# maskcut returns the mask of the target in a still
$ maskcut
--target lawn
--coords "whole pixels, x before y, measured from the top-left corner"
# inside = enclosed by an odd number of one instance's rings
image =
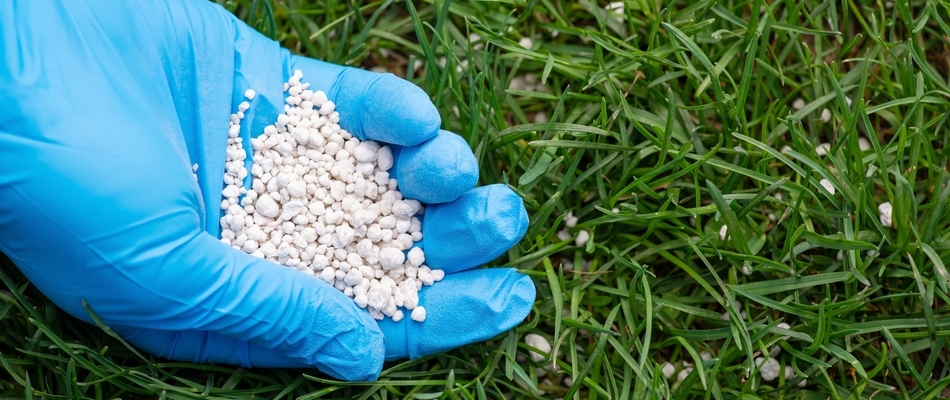
[[[539,290],[535,307],[522,325],[489,341],[413,361],[387,363],[378,383],[339,383],[314,370],[249,369],[170,362],[137,353],[99,328],[71,319],[33,288],[6,258],[0,263],[0,398],[223,398],[482,399],[527,398],[635,399],[648,398],[703,399],[803,398],[808,399],[923,399],[947,397],[950,380],[950,244],[948,114],[950,107],[950,13],[940,1],[645,1],[602,2],[559,0],[458,1],[239,0],[218,2],[294,52],[337,63],[390,72],[414,82],[430,94],[443,119],[443,127],[466,138],[481,164],[481,184],[506,183],[524,199],[531,220],[527,234],[517,246],[489,266],[511,265],[532,276]],[[548,354],[525,343],[526,334],[541,334],[553,347]]]

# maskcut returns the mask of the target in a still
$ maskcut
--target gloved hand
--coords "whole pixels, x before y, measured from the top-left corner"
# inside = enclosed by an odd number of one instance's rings
[[[530,279],[510,269],[466,270],[493,259],[520,240],[527,226],[526,212],[518,196],[502,185],[474,188],[478,169],[468,145],[456,135],[439,131],[440,117],[425,93],[402,79],[293,56],[213,3],[203,1],[15,0],[0,3],[0,246],[36,287],[71,315],[90,322],[82,300],[125,339],[148,352],[171,359],[265,367],[313,367],[345,380],[375,380],[385,358],[416,357],[487,339],[521,322],[532,305],[536,293]],[[377,322],[344,295],[318,279],[232,249],[217,239],[228,120],[249,87],[258,92],[242,125],[245,139],[272,123],[283,103],[282,85],[297,68],[314,89],[324,90],[337,105],[343,128],[363,139],[381,140],[401,148],[394,173],[405,196],[429,203],[423,227],[427,264],[451,274],[420,293],[420,303],[429,310],[426,321]],[[191,170],[198,163],[197,182]]]

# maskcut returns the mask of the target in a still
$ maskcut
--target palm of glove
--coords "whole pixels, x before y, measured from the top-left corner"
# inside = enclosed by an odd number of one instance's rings
[[[488,338],[519,323],[535,299],[532,281],[510,269],[466,271],[499,255],[522,238],[527,223],[522,201],[503,185],[474,188],[478,167],[464,140],[438,129],[440,116],[422,91],[400,79],[293,56],[210,3],[177,1],[118,5],[107,1],[57,3],[31,0],[0,5],[0,108],[0,170],[0,246],[36,286],[68,313],[88,321],[83,299],[123,337],[147,351],[172,359],[257,366],[314,366],[335,377],[351,380],[376,378],[384,358],[418,357]],[[248,87],[259,92],[241,127],[246,138],[272,123],[283,103],[282,83],[299,68],[314,89],[324,90],[337,105],[343,127],[363,139],[379,140],[401,147],[393,172],[405,196],[429,203],[423,227],[427,264],[450,273],[443,281],[420,292],[420,302],[430,311],[426,323],[375,321],[342,294],[321,281],[234,250],[216,240],[228,117]],[[190,166],[199,163],[197,183]]]

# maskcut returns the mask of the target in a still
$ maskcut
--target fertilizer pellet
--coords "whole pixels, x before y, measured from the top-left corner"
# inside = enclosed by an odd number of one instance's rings
[[[791,367],[792,366],[786,366],[784,370],[784,376],[786,381],[788,381],[794,378],[795,376],[794,372]]]
[[[782,329],[789,330],[792,328],[791,327],[788,323],[782,322],[776,325],[778,326],[775,327]],[[789,336],[783,336],[783,340],[787,340],[791,337]]]
[[[891,227],[893,224],[893,208],[890,202],[886,202],[879,205],[878,208],[880,214],[879,218],[881,223],[884,227]]]
[[[770,358],[767,360],[762,357],[758,357],[754,359],[755,365],[759,368],[759,372],[763,380],[767,381],[771,381],[775,379],[779,376],[781,366],[777,360],[773,358]]]
[[[676,380],[678,382],[685,380],[688,375],[693,371],[693,367],[689,366],[684,366],[677,375]]]
[[[530,346],[545,353],[551,353],[552,348],[549,342],[543,336],[536,334],[530,333],[524,336],[525,343]],[[531,350],[530,354],[531,358],[534,362],[541,362],[547,358],[544,354]]]
[[[415,321],[420,322],[424,321],[426,318],[426,310],[424,307],[420,306],[412,310],[411,317],[411,319]]]
[[[785,367],[785,371],[784,375],[786,381],[789,381],[797,377],[791,365],[786,365]],[[804,388],[807,384],[807,379],[803,379],[796,385],[800,388]]]
[[[605,6],[605,10],[612,11],[614,11],[620,14],[623,14],[625,9],[625,5],[623,1],[617,1],[613,2],[609,2],[607,6]]]
[[[797,99],[793,101],[792,106],[792,107],[795,111],[800,110],[804,108],[806,104],[805,100],[801,98],[797,98]]]
[[[779,345],[774,345],[770,350],[770,356],[774,358],[775,357],[776,357],[780,354],[781,348]]]
[[[575,239],[575,244],[580,247],[586,246],[589,240],[590,236],[589,231],[585,230],[580,230],[577,235]]]
[[[522,47],[529,50],[533,47],[533,40],[530,38],[527,37],[520,39],[518,43]]]
[[[675,373],[676,371],[676,367],[672,364],[668,362],[664,362],[661,367],[661,371],[663,374],[667,379],[671,379]]]
[[[262,134],[250,140],[253,152],[250,191],[243,184],[249,172],[244,165],[246,157],[240,123],[250,106],[247,101],[240,102],[237,113],[231,115],[226,154],[221,224],[221,241],[247,253],[300,271],[323,281],[344,293],[377,320],[388,316],[396,323],[407,316],[402,309],[409,310],[412,321],[423,322],[427,312],[419,303],[418,291],[444,278],[444,272],[426,267],[424,251],[412,245],[422,239],[421,221],[415,216],[425,211],[418,201],[404,198],[395,179],[388,172],[394,162],[391,148],[372,141],[361,141],[339,127],[339,114],[324,92],[309,90],[309,83],[301,83],[302,73],[296,70],[283,88],[287,95],[283,112],[277,116],[276,124],[265,126]],[[249,89],[243,93],[246,100],[254,100],[256,91]]]
[[[572,228],[576,226],[578,222],[578,218],[573,215],[573,211],[569,211],[565,217],[564,219],[566,228]]]

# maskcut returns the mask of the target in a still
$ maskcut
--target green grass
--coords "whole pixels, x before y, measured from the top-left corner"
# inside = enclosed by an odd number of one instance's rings
[[[378,382],[349,384],[330,380],[316,371],[251,369],[177,363],[139,356],[100,330],[65,315],[33,288],[7,260],[2,265],[0,301],[0,397],[21,398],[400,398],[499,399],[509,395],[516,398],[837,399],[938,399],[950,381],[950,274],[948,140],[950,21],[947,6],[937,1],[897,0],[891,9],[882,1],[684,1],[659,4],[644,0],[628,0],[620,13],[588,0],[378,2],[244,0],[224,3],[236,14],[293,51],[337,63],[382,68],[413,81],[429,93],[443,116],[443,126],[466,137],[481,163],[482,183],[506,182],[524,198],[531,220],[526,238],[493,265],[513,265],[533,277],[539,289],[536,305],[522,326],[492,340],[419,360],[387,364]],[[763,382],[752,360],[779,345],[777,360],[794,377]],[[555,347],[546,361],[533,363],[523,337],[529,332],[544,335]],[[659,372],[664,362],[693,362],[697,366],[679,384]],[[881,226],[877,204],[892,202],[894,228]],[[508,90],[512,81],[531,73],[542,86]],[[580,218],[567,241],[558,238],[568,212]],[[577,246],[573,239],[581,229],[591,233],[587,245]],[[834,196],[818,184],[823,178],[833,183]],[[859,138],[869,139],[873,149],[860,151]],[[831,143],[827,156],[816,152],[819,143]],[[524,36],[533,39],[530,50],[517,44]],[[801,111],[790,108],[798,97],[807,103]],[[826,123],[819,117],[827,107],[833,117]],[[718,234],[724,224],[730,235],[723,241]],[[714,357],[702,363],[701,351]]]

